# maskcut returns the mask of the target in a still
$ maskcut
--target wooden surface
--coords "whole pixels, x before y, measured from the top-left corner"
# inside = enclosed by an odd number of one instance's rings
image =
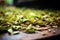
[[[21,32],[19,33],[21,34],[11,35],[10,35],[7,33],[0,34],[0,40],[30,40],[41,39],[50,37],[58,35],[60,35],[60,29],[59,31],[60,28],[56,29],[50,29],[53,31],[51,32],[46,31],[48,30],[38,32],[40,31],[38,31],[34,34],[28,34]],[[48,33],[47,34],[43,36],[42,33],[44,32]],[[54,33],[54,31],[55,31],[55,32]]]

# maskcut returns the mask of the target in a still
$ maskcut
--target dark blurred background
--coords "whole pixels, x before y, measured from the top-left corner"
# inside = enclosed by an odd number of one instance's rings
[[[20,7],[28,7],[33,8],[37,8],[50,9],[59,9],[60,11],[60,1],[58,0],[12,0],[14,1],[14,5]],[[4,0],[0,0],[0,5],[4,5]]]
[[[14,5],[18,6],[19,7],[25,7],[23,6],[33,8],[37,8],[50,9],[56,9],[54,10],[59,9],[60,9],[60,1],[58,0],[14,0]]]

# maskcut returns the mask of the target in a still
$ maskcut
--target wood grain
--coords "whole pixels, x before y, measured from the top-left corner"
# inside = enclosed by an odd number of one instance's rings
[[[7,33],[0,34],[0,40],[32,40],[39,39],[48,38],[53,36],[60,35],[60,28],[56,28],[55,30],[54,28],[50,30],[52,31],[50,33],[48,30],[40,31],[36,31],[36,33],[34,34],[28,34],[21,32],[18,34],[14,35],[10,35]],[[43,32],[44,34],[44,32],[48,33],[46,35],[42,35]],[[55,32],[54,33],[54,31],[55,31]]]

